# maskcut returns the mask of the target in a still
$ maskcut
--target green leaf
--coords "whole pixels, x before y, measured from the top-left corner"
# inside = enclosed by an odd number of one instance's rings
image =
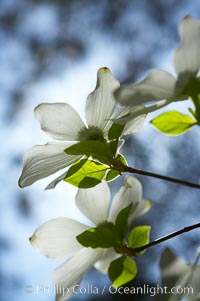
[[[68,178],[70,177],[82,168],[83,165],[84,167],[84,164],[89,160],[87,159],[81,159],[83,160],[79,160],[74,163],[69,169],[66,174],[67,179]]]
[[[111,181],[119,176],[120,176],[123,171],[124,170],[120,171],[122,166],[123,164],[123,166],[127,166],[127,162],[124,156],[120,154],[119,153],[115,159],[114,158],[113,167],[114,165],[113,169],[112,169],[108,172],[106,177],[106,181]]]
[[[117,161],[121,163],[125,166],[128,166],[128,164],[125,157],[121,154],[118,154],[117,159]]]
[[[171,112],[166,112],[151,120],[151,123],[161,132],[170,135],[179,135],[190,130],[192,126],[196,125],[196,120],[188,115],[183,114],[177,111],[169,111]]]
[[[122,133],[125,126],[125,124],[121,124],[113,123],[113,124],[110,129],[108,133],[108,137],[110,141],[110,147],[114,156],[115,156],[117,151],[119,139]]]
[[[110,149],[110,145],[106,141],[102,141],[96,140],[95,141],[91,140],[85,140],[83,141],[82,141],[73,145],[65,150],[66,153],[72,155],[86,155],[87,157],[91,157],[98,160],[103,163],[109,164],[110,165],[112,163],[113,159],[112,153]]]
[[[115,228],[113,224],[109,222],[104,222],[106,223],[102,224],[95,228],[91,228],[91,229],[85,231],[81,234],[76,237],[79,243],[81,243],[84,247],[99,248],[97,247],[104,248],[108,248],[115,247],[117,243],[117,238],[115,234]]]
[[[109,140],[118,140],[120,137],[122,133],[125,126],[125,124],[123,124],[113,123],[108,133],[108,136]]]
[[[95,186],[101,183],[101,180],[98,179],[94,177],[84,177],[80,182],[78,185],[80,186],[73,185],[80,188],[90,188]]]
[[[132,248],[138,248],[145,245],[149,243],[149,236],[151,227],[149,226],[137,226],[133,228],[129,235],[128,240],[128,246]],[[142,251],[137,254],[141,254],[145,252],[144,251]]]
[[[77,187],[82,188],[88,188],[93,187],[100,183],[104,177],[108,169],[108,166],[86,159],[83,159],[79,161],[72,165],[68,171],[64,180],[65,181]]]
[[[128,224],[128,218],[133,205],[132,203],[120,211],[118,215],[117,216],[115,223],[115,227],[116,231],[117,234],[121,241],[122,240],[125,238],[125,237],[127,233],[129,225]]]
[[[196,120],[196,111],[195,113],[194,109],[190,108],[188,108],[189,111],[194,117]]]
[[[137,273],[137,267],[135,262],[132,258],[125,256],[123,256],[113,261],[110,266],[108,271],[109,277],[111,280],[114,286],[118,287],[123,285],[134,279]]]
[[[119,171],[115,169],[112,169],[107,173],[106,178],[107,183],[108,182],[113,180],[119,176],[120,174],[120,172]]]

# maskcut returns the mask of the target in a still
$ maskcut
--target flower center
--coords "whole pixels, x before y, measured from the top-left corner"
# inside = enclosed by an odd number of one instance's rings
[[[99,128],[92,126],[88,128],[83,128],[79,131],[78,135],[78,139],[79,141],[88,140],[105,140],[104,135],[103,137],[103,133]]]

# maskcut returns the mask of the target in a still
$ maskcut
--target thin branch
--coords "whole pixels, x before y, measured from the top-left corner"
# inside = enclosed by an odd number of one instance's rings
[[[124,172],[127,172],[135,174],[143,175],[151,177],[156,178],[167,181],[180,184],[186,186],[188,186],[194,188],[200,189],[200,184],[198,184],[194,183],[179,179],[166,176],[159,174],[146,171],[134,168],[128,166],[124,166],[123,169]]]
[[[193,264],[193,268],[194,267],[198,264],[198,262],[200,259],[200,253],[198,250],[197,255]]]
[[[127,245],[126,248],[130,256],[132,254],[133,256],[140,252],[145,250],[146,249],[161,243],[175,237],[187,232],[191,231],[195,229],[200,228],[200,223],[198,223],[187,227],[185,227],[177,231],[171,233],[167,235],[153,241],[147,244],[137,248],[129,248]]]

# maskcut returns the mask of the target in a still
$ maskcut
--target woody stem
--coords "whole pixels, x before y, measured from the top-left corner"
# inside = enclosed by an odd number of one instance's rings
[[[131,166],[123,166],[123,172],[127,172],[135,174],[143,175],[151,177],[156,178],[167,181],[180,184],[186,186],[194,188],[200,188],[200,184],[198,184],[194,183],[179,179],[170,177],[155,173],[142,170],[130,167]]]

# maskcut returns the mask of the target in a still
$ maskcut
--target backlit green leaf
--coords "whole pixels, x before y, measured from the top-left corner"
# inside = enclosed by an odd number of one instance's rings
[[[194,116],[195,120],[197,116],[196,117],[196,113],[194,109],[190,108],[188,108],[189,112]]]
[[[104,177],[108,169],[108,166],[98,163],[87,159],[83,159],[72,165],[68,171],[64,180],[65,181],[77,187],[82,188],[88,188],[93,187],[100,183]]]
[[[96,248],[100,247],[101,248],[108,248],[115,247],[117,242],[117,239],[115,235],[115,229],[113,224],[108,222],[105,222],[105,223],[98,226],[99,227],[89,229],[85,231],[81,234],[76,237],[79,242],[80,243],[85,247],[89,247]]]
[[[120,174],[118,170],[112,169],[107,173],[106,177],[106,181],[108,182],[113,180],[119,176]]]
[[[116,161],[121,163],[125,166],[128,166],[128,164],[125,157],[121,154],[118,154]]]
[[[115,155],[117,151],[119,139],[122,133],[125,126],[125,124],[121,124],[113,123],[113,124],[110,129],[108,135],[109,140],[111,141],[110,144],[111,149],[114,156],[115,156]]]
[[[196,121],[194,118],[176,111],[169,111],[171,112],[166,112],[153,119],[151,122],[160,132],[170,135],[179,135],[190,130],[192,126],[196,125]]]
[[[98,160],[103,163],[110,164],[112,163],[113,159],[113,158],[109,143],[105,142],[107,141],[93,140],[85,140],[83,141],[82,141],[73,145],[65,150],[66,153],[72,155],[86,155],[87,157],[91,157]]]
[[[106,178],[106,182],[107,180],[108,182],[114,180],[116,178],[121,175],[124,169],[122,169],[123,166],[127,166],[127,162],[124,156],[120,154],[119,153],[115,159],[114,159],[113,163],[113,167],[110,168],[114,168],[109,171],[108,171]]]
[[[130,205],[125,208],[121,210],[117,216],[115,223],[115,225],[116,231],[120,239],[123,240],[125,237],[127,233],[129,225],[128,224],[128,219],[130,212],[132,208],[132,202]]]
[[[125,126],[125,124],[123,124],[113,123],[109,131],[108,136],[109,140],[118,140],[122,133]]]
[[[149,243],[149,236],[151,227],[149,226],[137,226],[133,228],[129,235],[128,240],[128,246],[132,248],[138,248],[145,245]],[[139,254],[145,253],[144,252],[144,251],[139,252]]]
[[[137,273],[137,267],[135,262],[132,258],[125,256],[123,256],[113,261],[110,266],[108,271],[109,277],[111,280],[114,286],[118,287],[123,285],[134,279]]]

